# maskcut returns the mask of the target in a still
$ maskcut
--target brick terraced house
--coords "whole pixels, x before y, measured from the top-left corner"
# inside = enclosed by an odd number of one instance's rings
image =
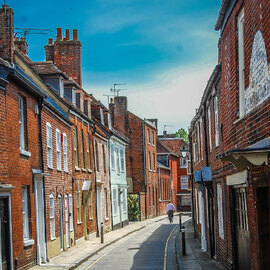
[[[177,200],[176,205],[178,211],[191,211],[191,196],[190,189],[191,191],[190,170],[190,163],[188,149],[188,145],[183,139],[177,138],[175,134],[167,134],[166,131],[162,134],[164,135],[159,135],[158,137],[162,144],[168,148],[171,151],[175,153],[179,156],[178,160],[177,177],[177,182],[176,180],[175,185],[177,192]],[[182,149],[186,150],[186,157],[182,156]]]
[[[190,129],[192,160],[194,187],[195,228],[202,242],[202,248],[209,251],[225,269],[268,269],[270,265],[269,257],[270,251],[270,212],[269,208],[270,184],[269,172],[270,132],[270,44],[269,18],[270,2],[262,0],[258,1],[247,0],[243,1],[224,1],[222,2],[215,29],[220,31],[219,50],[219,62],[212,74],[204,92],[198,112],[192,121]]]
[[[127,97],[117,96],[112,101],[110,105],[110,110],[112,113],[112,119],[113,127],[119,131],[128,138],[130,142],[126,150],[127,181],[129,187],[128,192],[137,194],[139,196],[141,219],[153,217],[158,215],[159,192],[158,185],[156,140],[157,136],[155,123],[145,119],[141,119],[137,116],[127,110]]]

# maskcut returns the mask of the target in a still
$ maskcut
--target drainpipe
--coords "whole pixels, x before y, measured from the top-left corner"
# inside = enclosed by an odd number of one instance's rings
[[[144,163],[144,167],[143,171],[144,171],[145,189],[145,219],[147,219],[147,184],[146,167],[146,160],[145,143],[145,120],[143,120],[143,147]]]
[[[44,172],[44,163],[43,150],[42,131],[42,116],[41,118],[42,109],[44,105],[44,100],[43,98],[39,98],[38,103],[38,108],[39,112],[38,113],[38,122],[39,140],[40,152],[41,170],[43,174]],[[43,175],[43,192],[44,210],[44,226],[45,230],[44,235],[45,233],[46,254],[47,258],[45,259],[48,261],[47,239],[47,235],[46,216],[46,206],[45,187],[45,180]]]
[[[192,220],[194,232],[194,238],[196,238],[195,220],[194,213],[194,198],[193,181],[193,147],[192,140],[191,131],[190,129],[189,136],[189,146],[190,160],[191,168],[190,166],[191,174],[191,199],[192,215]]]

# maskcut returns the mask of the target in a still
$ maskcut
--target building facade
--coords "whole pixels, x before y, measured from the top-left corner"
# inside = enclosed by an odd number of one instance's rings
[[[270,94],[269,55],[270,51],[269,34],[269,13],[270,5],[268,1],[247,1],[223,1],[220,10],[215,29],[220,31],[219,50],[219,65],[214,69],[206,88],[197,114],[191,124],[192,150],[192,156],[195,182],[194,197],[196,227],[200,235],[205,235],[204,247],[212,253],[225,269],[265,269],[269,268],[269,233],[269,192],[270,180],[268,176],[269,170],[269,100]]]

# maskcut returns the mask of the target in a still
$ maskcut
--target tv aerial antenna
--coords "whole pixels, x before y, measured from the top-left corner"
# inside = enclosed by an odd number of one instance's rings
[[[52,30],[51,29],[47,29],[31,28],[14,28],[15,32],[15,38],[17,35],[25,38],[27,35],[32,34],[46,35],[52,32]]]
[[[109,103],[110,100],[110,97],[113,97],[114,95],[103,94],[103,96],[106,96],[108,100],[108,107],[109,105],[110,101]]]
[[[124,83],[125,84],[121,84],[115,83],[112,89],[111,87],[110,90],[113,94],[114,92],[114,96],[119,96],[119,92],[121,91],[128,90],[127,88],[123,89],[116,88],[116,86],[123,85],[127,85]]]
[[[166,125],[165,123],[164,128],[163,132],[164,131],[166,130],[166,127],[173,127],[173,125]]]

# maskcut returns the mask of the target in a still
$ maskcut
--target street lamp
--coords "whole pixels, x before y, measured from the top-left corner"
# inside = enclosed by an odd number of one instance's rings
[[[183,158],[184,157],[185,158],[187,154],[187,150],[184,145],[181,150],[181,154]]]

